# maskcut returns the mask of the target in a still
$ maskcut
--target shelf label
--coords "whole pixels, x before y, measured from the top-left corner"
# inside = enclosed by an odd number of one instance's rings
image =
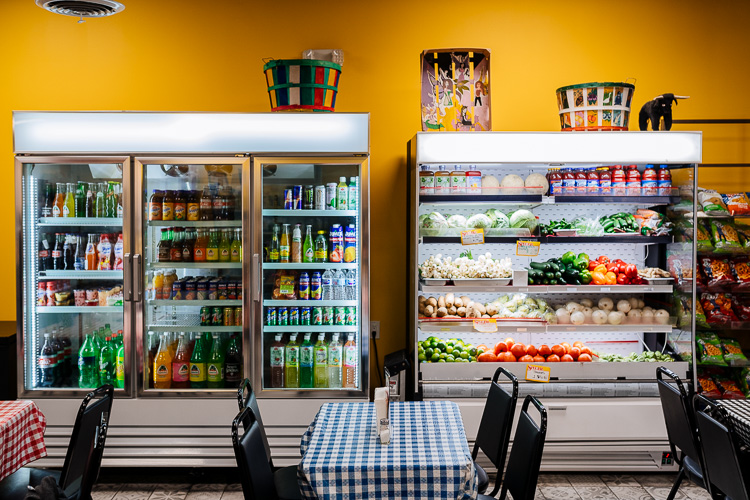
[[[481,227],[477,229],[467,230],[461,231],[461,241],[462,245],[469,245],[484,244],[484,231]]]
[[[609,292],[611,289],[608,287],[601,287],[600,290],[602,292]]]
[[[575,287],[567,287],[567,291],[570,292],[576,292],[577,290],[577,288]]]
[[[280,279],[280,294],[285,295],[294,294],[295,281],[293,276],[284,276],[282,275]]]
[[[526,368],[525,380],[535,382],[548,383],[550,379],[550,374],[551,370],[550,367],[535,365],[528,364]]]
[[[535,257],[539,255],[541,243],[539,241],[517,240],[516,247],[516,255],[518,256]]]
[[[486,318],[482,319],[473,319],[473,326],[476,331],[483,333],[493,333],[498,331],[497,323],[496,319],[492,318]]]

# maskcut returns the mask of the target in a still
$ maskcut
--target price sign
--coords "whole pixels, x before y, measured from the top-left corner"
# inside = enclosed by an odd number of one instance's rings
[[[539,255],[541,245],[539,241],[517,240],[516,249],[516,255],[519,256],[535,257]]]
[[[488,319],[473,319],[473,326],[476,331],[484,333],[493,333],[498,331],[497,323],[496,319]]]
[[[484,230],[480,228],[477,229],[461,231],[461,241],[462,245],[469,245],[484,244]]]
[[[525,380],[529,381],[536,382],[548,383],[550,379],[550,374],[551,370],[550,367],[529,364],[526,368]]]
[[[294,276],[284,276],[282,275],[280,279],[280,293],[283,295],[293,294],[295,285]]]

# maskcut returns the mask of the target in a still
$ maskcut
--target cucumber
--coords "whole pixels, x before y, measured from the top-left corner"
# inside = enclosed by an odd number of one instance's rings
[[[530,262],[530,267],[537,270],[544,271],[548,270],[548,265],[547,263],[535,262]]]

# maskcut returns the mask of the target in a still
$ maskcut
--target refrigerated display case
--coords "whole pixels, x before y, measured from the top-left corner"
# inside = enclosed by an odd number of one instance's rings
[[[88,333],[93,344],[113,332],[114,363],[121,366],[122,387],[117,390],[103,466],[235,466],[228,426],[237,411],[235,389],[240,378],[250,378],[260,401],[275,463],[288,465],[299,460],[298,440],[324,402],[368,399],[368,185],[369,115],[353,113],[319,114],[16,112],[14,116],[18,258],[19,396],[35,400],[47,417],[47,456],[39,466],[61,465],[75,413],[86,389],[77,385],[77,360],[102,348],[84,346]],[[290,390],[266,385],[270,329],[282,330],[285,345],[292,327],[262,325],[263,307],[273,304],[273,282],[262,289],[253,286],[273,279],[272,274],[295,276],[297,271],[317,272],[343,269],[355,280],[352,297],[319,302],[319,306],[349,307],[350,324],[297,326],[302,341],[305,332],[325,332],[324,342],[330,345],[334,333],[339,333],[342,352],[351,333],[352,376],[346,386]],[[330,243],[330,224],[352,225],[351,262],[279,263],[263,262],[261,250],[274,225],[300,222],[323,230]],[[284,209],[274,196],[283,196],[282,184],[329,183],[344,175],[358,208],[335,213]],[[71,340],[69,352],[54,343],[54,358],[44,344],[45,334]],[[56,367],[60,350],[62,368],[42,371],[39,365]],[[60,257],[45,256],[55,250],[54,241],[59,238]],[[300,297],[284,305],[304,308]],[[89,186],[93,213],[86,212]],[[99,195],[103,212],[97,213]],[[261,171],[276,172],[263,178]]]
[[[550,470],[653,470],[668,466],[661,454],[669,450],[655,379],[656,366],[667,366],[685,380],[695,380],[692,340],[696,324],[690,314],[680,314],[683,304],[695,305],[695,286],[688,276],[696,261],[690,221],[695,215],[696,165],[701,159],[701,133],[628,133],[616,134],[526,133],[420,133],[409,143],[409,299],[408,325],[414,370],[412,388],[417,399],[452,399],[460,405],[470,443],[475,438],[491,376],[500,364],[520,378],[520,393],[540,397],[551,413],[543,467]],[[626,264],[606,278],[606,260],[601,282],[594,272],[600,255],[635,266],[625,275]],[[648,268],[661,269],[664,276],[638,277],[634,272]],[[655,234],[639,225],[645,219],[654,220]],[[599,185],[603,171],[618,178]],[[524,347],[497,346],[508,338]],[[675,271],[676,254],[685,273]],[[640,173],[649,170],[646,179],[652,182],[641,183]],[[612,223],[595,221],[609,215]],[[479,353],[497,351],[497,358]],[[550,224],[562,220],[579,224]],[[659,363],[644,362],[655,357]]]

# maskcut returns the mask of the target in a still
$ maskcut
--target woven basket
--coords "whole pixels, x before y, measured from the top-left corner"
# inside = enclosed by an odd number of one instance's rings
[[[272,111],[334,111],[338,85],[341,69],[340,65],[329,61],[300,59],[291,60],[272,60],[264,65],[264,69]]]
[[[609,82],[605,83],[587,83],[557,88],[557,100],[562,131],[619,131],[628,130],[630,106],[635,87],[631,84],[622,82]]]

